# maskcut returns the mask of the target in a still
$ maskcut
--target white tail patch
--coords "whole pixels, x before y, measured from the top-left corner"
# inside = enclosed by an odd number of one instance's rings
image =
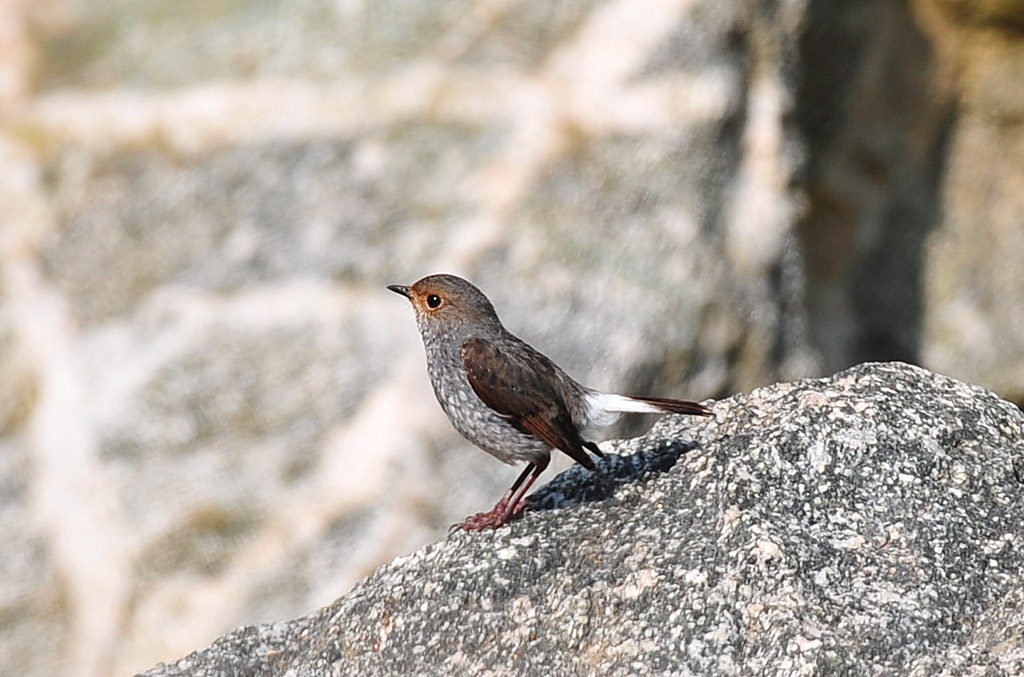
[[[612,424],[618,419],[621,413],[665,413],[665,410],[649,403],[618,394],[590,391],[584,396],[587,407],[587,419],[588,427],[602,428]]]

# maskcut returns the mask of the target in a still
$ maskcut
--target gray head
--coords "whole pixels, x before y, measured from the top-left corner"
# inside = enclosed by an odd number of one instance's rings
[[[388,289],[407,297],[415,311],[418,327],[425,340],[431,337],[443,336],[463,340],[472,336],[488,337],[504,331],[491,303],[479,289],[465,279],[449,274],[436,274],[422,278],[411,286],[389,285]]]

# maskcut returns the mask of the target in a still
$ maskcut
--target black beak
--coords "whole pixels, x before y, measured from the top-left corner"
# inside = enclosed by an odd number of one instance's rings
[[[405,285],[388,285],[387,288],[392,291],[399,294],[404,296],[407,298],[411,298],[410,293],[410,287]]]

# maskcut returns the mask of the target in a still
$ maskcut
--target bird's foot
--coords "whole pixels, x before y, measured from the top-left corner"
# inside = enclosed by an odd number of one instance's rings
[[[496,505],[491,511],[479,513],[467,518],[462,524],[453,525],[452,530],[459,529],[466,531],[478,531],[490,528],[495,529],[503,525],[520,514],[525,506],[525,501],[521,501],[511,510],[507,501],[503,500]]]
[[[523,511],[526,503],[526,494],[538,476],[548,464],[548,458],[544,457],[538,461],[531,462],[508,491],[491,511],[474,515],[468,518],[462,523],[451,527],[449,533],[457,528],[466,531],[478,531],[489,528],[497,528],[503,525]]]
[[[503,525],[507,522],[507,517],[504,509],[498,510],[497,508],[488,512],[479,513],[468,518],[463,522],[454,527],[466,531],[478,531],[490,528],[497,528]]]

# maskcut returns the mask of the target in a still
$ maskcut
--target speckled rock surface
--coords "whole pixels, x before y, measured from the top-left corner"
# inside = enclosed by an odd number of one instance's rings
[[[173,665],[156,666],[149,677],[178,675],[477,674],[631,675],[680,674],[1020,674],[1024,669],[1022,563],[1024,559],[1024,416],[1016,407],[981,389],[906,364],[864,364],[826,379],[774,385],[716,403],[714,420],[663,419],[646,437],[608,445],[618,454],[605,460],[601,478],[574,467],[537,492],[524,519],[492,533],[458,534],[381,568],[350,594],[310,616],[292,621],[242,628]]]

